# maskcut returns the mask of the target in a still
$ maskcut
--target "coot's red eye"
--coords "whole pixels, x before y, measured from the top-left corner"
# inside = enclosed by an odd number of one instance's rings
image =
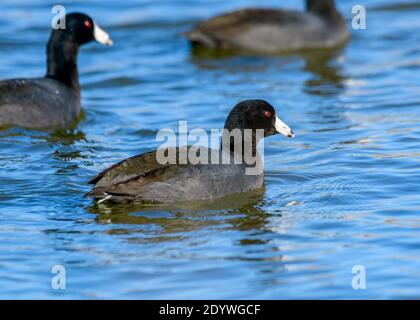
[[[269,111],[265,111],[264,114],[264,116],[268,118],[271,117],[272,113]]]
[[[92,28],[92,25],[90,21],[88,20],[87,19],[84,23],[84,24],[88,29]]]

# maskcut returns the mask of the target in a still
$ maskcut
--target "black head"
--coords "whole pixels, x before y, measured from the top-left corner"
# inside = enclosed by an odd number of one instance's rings
[[[112,45],[112,41],[107,33],[103,30],[87,15],[80,13],[72,13],[66,15],[64,21],[60,21],[56,28],[52,30],[50,38],[47,45],[47,77],[55,79],[69,86],[78,92],[79,88],[77,66],[77,55],[79,46],[94,40],[105,45]],[[61,29],[61,22],[66,28]]]
[[[265,137],[279,133],[289,137],[294,137],[293,131],[283,122],[279,119],[273,106],[264,100],[246,100],[237,104],[231,111],[225,123],[225,129],[231,131],[234,129],[250,129],[252,130],[263,129]]]
[[[319,14],[319,15],[328,16],[336,12],[336,10],[334,0],[306,0],[306,7],[308,12],[311,12]]]
[[[89,42],[94,40],[100,43],[107,45],[112,45],[112,41],[107,33],[103,30],[88,16],[82,13],[70,13],[65,16],[65,28],[63,29],[58,28],[53,30],[53,35],[59,36],[63,41],[67,40],[72,42],[78,45],[82,45]]]

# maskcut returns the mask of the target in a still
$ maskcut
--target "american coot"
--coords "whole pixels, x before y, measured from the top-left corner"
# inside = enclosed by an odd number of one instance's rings
[[[89,16],[79,13],[66,14],[66,29],[53,29],[47,47],[47,74],[44,78],[18,79],[12,79],[0,81],[0,126],[19,126],[29,128],[63,127],[75,120],[80,113],[80,91],[77,67],[77,55],[79,46],[94,40],[105,45],[111,45],[112,41],[107,33],[100,28]]]
[[[237,193],[259,188],[263,186],[263,166],[256,150],[258,139],[257,129],[261,129],[264,137],[279,133],[289,137],[294,137],[292,130],[277,117],[274,108],[264,100],[247,100],[239,103],[232,109],[225,123],[225,129],[227,147],[215,151],[218,156],[219,162],[210,161],[199,163],[193,163],[190,157],[184,158],[185,162],[181,160],[181,154],[186,155],[196,154],[202,152],[210,159],[213,150],[197,147],[165,148],[165,154],[175,152],[178,160],[175,164],[165,164],[158,160],[158,150],[138,155],[122,161],[105,170],[90,181],[95,187],[84,196],[91,197],[99,201],[158,203],[174,203],[195,200],[210,200]],[[232,139],[228,134],[235,130],[244,133],[248,128],[252,134],[252,142],[243,139],[242,147],[237,149],[234,144],[239,140]],[[232,162],[237,152],[245,153],[247,147],[251,148],[256,159],[255,163],[244,161],[237,163]],[[246,170],[252,168],[257,170]],[[225,162],[227,158],[229,162]]]
[[[203,22],[194,29],[186,34],[192,44],[214,49],[232,49],[270,54],[286,51],[316,48],[331,48],[345,42],[349,37],[345,22],[336,8],[333,0],[306,0],[306,12],[275,9],[244,9],[221,15]]]

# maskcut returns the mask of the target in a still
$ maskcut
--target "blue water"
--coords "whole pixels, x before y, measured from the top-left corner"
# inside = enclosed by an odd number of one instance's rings
[[[205,298],[261,298],[266,299],[329,298],[420,298],[420,19],[420,3],[411,0],[339,1],[339,9],[350,22],[352,5],[365,4],[367,11],[367,30],[351,30],[351,41],[341,50],[272,57],[215,57],[191,55],[189,44],[180,34],[202,19],[227,10],[248,6],[277,6],[279,1],[166,0],[116,1],[61,1],[69,11],[82,11],[94,17],[114,38],[113,48],[89,43],[78,55],[85,116],[74,128],[59,132],[42,132],[13,128],[0,131],[0,298]],[[222,127],[226,115],[235,103],[246,98],[263,98],[275,105],[283,120],[294,129],[297,138],[271,137],[265,140],[265,190],[210,204],[206,207],[165,208],[121,206],[99,208],[81,196],[90,189],[86,182],[96,173],[119,160],[158,147],[154,137],[159,128],[177,128],[179,120],[188,120],[190,127],[209,129]],[[0,78],[39,76],[45,73],[45,45],[49,35],[51,8],[46,0],[22,1],[2,0],[0,7]],[[51,285],[51,267],[58,264],[66,267],[66,290],[54,290]],[[366,289],[355,290],[352,286],[352,267],[362,265],[366,272]],[[300,1],[281,1],[282,6],[301,9]]]

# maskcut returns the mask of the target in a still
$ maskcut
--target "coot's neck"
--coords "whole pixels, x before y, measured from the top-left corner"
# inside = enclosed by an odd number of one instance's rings
[[[313,13],[318,15],[324,18],[332,20],[341,19],[341,15],[340,14],[337,10],[335,6],[334,0],[306,0],[306,8],[307,12]]]
[[[70,35],[64,30],[53,30],[47,45],[47,73],[46,77],[57,80],[70,87],[78,93],[80,91],[78,78],[77,63],[77,57],[79,45],[72,40]]]
[[[259,140],[263,137],[259,137],[256,131],[253,129],[251,133],[249,129],[246,133],[241,128],[241,137],[237,137],[235,133],[236,129],[233,130],[225,128],[222,137],[221,145],[221,149],[224,150],[224,144],[228,143],[230,153],[234,153],[241,152],[242,156],[248,155],[252,155],[254,158],[257,154],[257,147]],[[241,145],[236,145],[239,143]]]

